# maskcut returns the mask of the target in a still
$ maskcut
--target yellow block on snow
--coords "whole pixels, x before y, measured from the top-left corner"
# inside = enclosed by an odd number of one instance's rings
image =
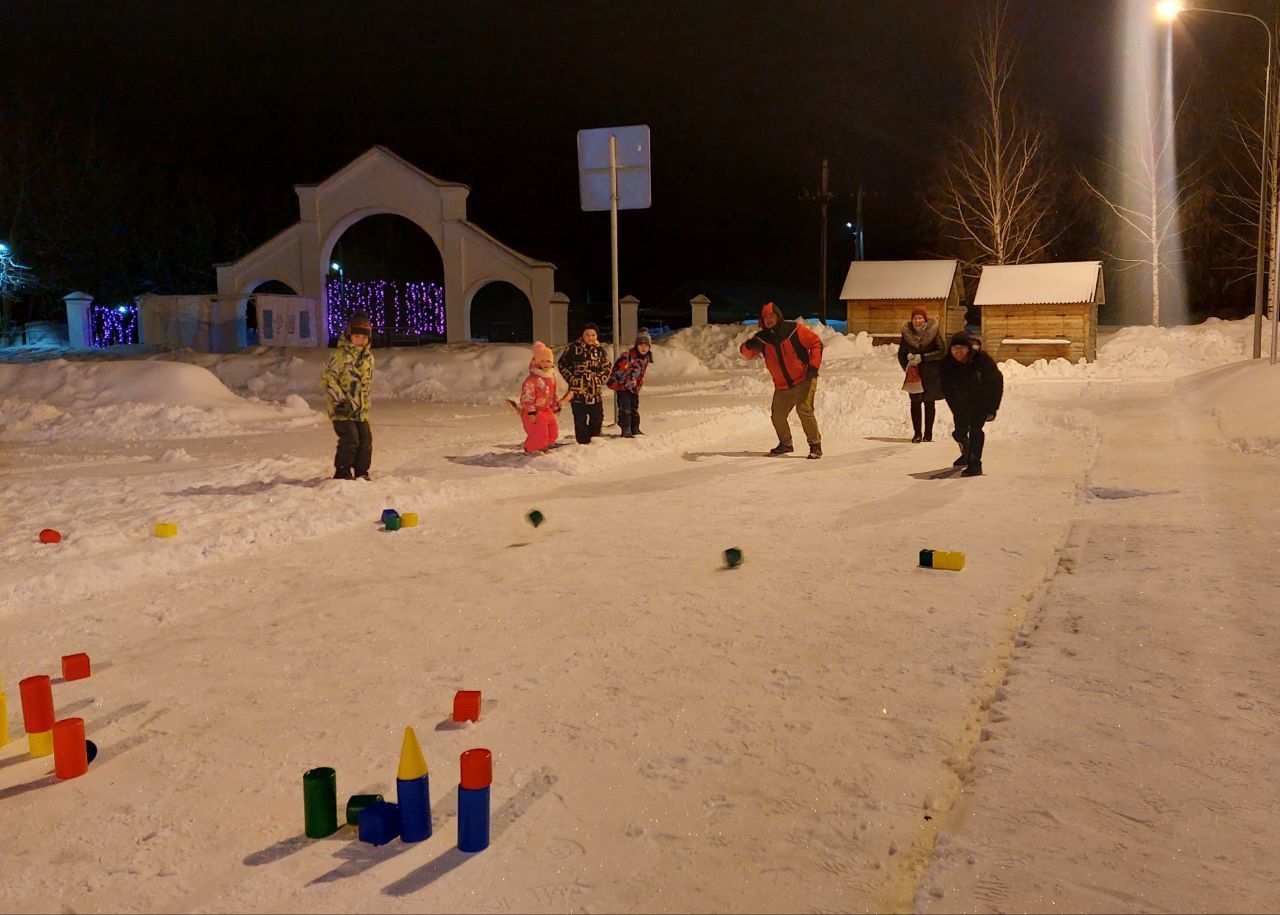
[[[154,526],[154,536],[162,538],[168,538],[175,537],[179,531],[176,523],[161,523]]]

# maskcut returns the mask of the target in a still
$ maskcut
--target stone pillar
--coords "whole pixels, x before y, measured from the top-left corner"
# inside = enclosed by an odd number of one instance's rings
[[[692,299],[690,301],[692,316],[691,326],[696,327],[708,325],[708,312],[710,301],[705,295],[700,293]]]
[[[83,292],[73,292],[63,298],[66,307],[69,341],[69,346],[74,349],[85,349],[93,346],[90,313],[90,309],[94,300],[93,296]]]
[[[547,335],[543,340],[548,346],[555,347],[567,345],[569,340],[568,333],[568,314],[570,303],[568,296],[561,292],[554,292],[549,299],[549,322]]]
[[[615,358],[627,349],[632,346],[638,331],[638,312],[639,300],[629,295],[619,301],[619,311],[620,329],[618,338],[615,342]]]

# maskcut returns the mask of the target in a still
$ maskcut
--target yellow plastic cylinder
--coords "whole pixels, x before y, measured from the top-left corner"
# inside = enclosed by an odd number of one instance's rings
[[[963,570],[965,563],[965,553],[958,551],[933,550],[932,555],[932,568],[958,571]]]
[[[5,746],[9,743],[8,730],[7,698],[3,692],[0,692],[0,748]]]
[[[176,523],[161,523],[154,526],[154,536],[162,538],[167,538],[176,537],[178,530]]]
[[[52,730],[41,732],[28,734],[29,746],[29,753],[31,757],[45,757],[53,755],[53,743]]]
[[[418,526],[418,514],[411,512],[405,512],[401,514],[402,528],[410,528]]]

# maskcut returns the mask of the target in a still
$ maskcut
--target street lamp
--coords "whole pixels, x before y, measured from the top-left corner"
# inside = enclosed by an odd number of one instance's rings
[[[1211,13],[1250,19],[1258,23],[1265,30],[1267,41],[1267,58],[1264,86],[1264,105],[1262,131],[1262,150],[1260,164],[1259,206],[1255,297],[1253,358],[1261,358],[1261,325],[1264,297],[1265,237],[1266,212],[1269,118],[1271,103],[1270,87],[1272,67],[1272,50],[1273,40],[1271,30],[1264,20],[1252,14],[1199,7],[1188,7],[1179,0],[1161,0],[1156,7],[1157,16],[1170,23],[1181,13]],[[1271,317],[1272,332],[1270,362],[1276,364],[1277,316],[1273,313]]]

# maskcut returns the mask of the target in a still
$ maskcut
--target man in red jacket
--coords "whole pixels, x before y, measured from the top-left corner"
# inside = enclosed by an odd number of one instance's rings
[[[740,351],[744,358],[752,359],[762,355],[775,384],[771,410],[771,417],[780,443],[768,453],[777,456],[793,452],[792,434],[789,424],[789,415],[793,409],[797,412],[809,445],[809,459],[818,459],[822,457],[821,438],[815,414],[814,403],[823,348],[819,336],[800,323],[784,320],[780,309],[771,301],[762,307],[760,321],[762,329],[742,344]]]

